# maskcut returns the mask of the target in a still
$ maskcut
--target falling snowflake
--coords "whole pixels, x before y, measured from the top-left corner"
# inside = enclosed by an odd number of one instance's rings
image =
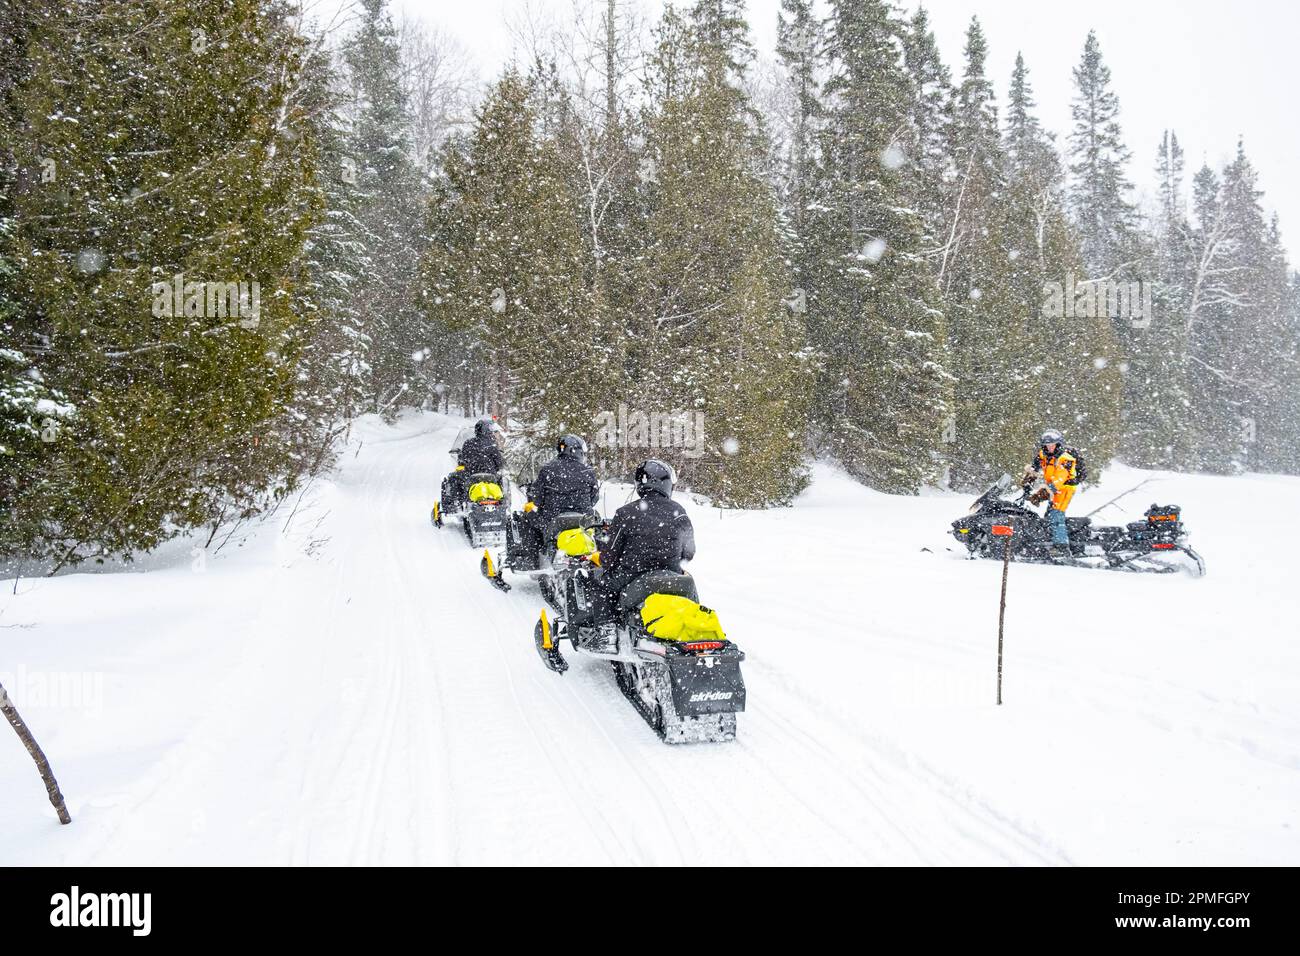
[[[76,261],[76,267],[80,272],[89,274],[98,272],[104,268],[105,262],[105,256],[101,250],[91,247],[86,247],[79,252]]]
[[[882,166],[889,170],[896,170],[906,163],[906,156],[900,147],[896,144],[891,143],[880,155],[880,161]]]
[[[740,447],[738,440],[732,436],[723,440],[721,444],[721,449],[724,454],[731,456],[738,454]]]
[[[872,263],[878,262],[883,256],[888,246],[884,239],[876,238],[867,242],[863,249],[862,254],[865,259]]]

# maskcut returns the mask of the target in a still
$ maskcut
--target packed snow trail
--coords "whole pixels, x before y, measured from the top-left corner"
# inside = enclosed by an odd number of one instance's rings
[[[59,829],[16,740],[0,746],[0,863],[594,864],[884,863],[888,864],[1300,863],[1300,660],[1290,636],[1300,605],[1263,528],[1226,511],[1267,486],[1295,520],[1295,479],[1170,477],[1138,498],[1177,501],[1211,572],[1204,581],[1019,565],[1011,576],[1006,707],[992,707],[997,564],[959,560],[943,531],[970,503],[962,496],[895,498],[867,491],[827,467],[795,508],[754,514],[695,507],[700,593],[744,650],[749,700],[735,744],[665,747],[616,689],[608,664],[568,655],[573,669],[559,678],[538,661],[530,637],[543,600],[525,578],[507,595],[489,588],[458,525],[435,530],[427,519],[458,421],[412,414],[393,427],[366,420],[355,429],[333,481],[310,488],[287,533],[280,513],[247,540],[198,563],[181,547],[152,559],[146,573],[83,574],[23,581],[0,605],[0,671],[105,673],[99,707],[29,706],[24,710],[58,772],[77,824]],[[1128,473],[1080,497],[1079,514],[1123,490]],[[1248,608],[1241,581],[1252,581],[1264,605]]]

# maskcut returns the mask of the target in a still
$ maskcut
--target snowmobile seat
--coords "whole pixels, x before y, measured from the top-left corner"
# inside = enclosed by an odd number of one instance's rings
[[[620,611],[636,611],[651,594],[669,594],[687,598],[698,603],[699,598],[693,577],[688,574],[681,574],[667,570],[655,570],[639,575],[624,588],[619,601]]]
[[[561,532],[581,527],[583,521],[586,516],[578,512],[562,512],[549,521],[548,530],[549,543],[553,546],[556,539]]]
[[[1067,530],[1087,530],[1091,525],[1091,519],[1088,517],[1066,517]]]

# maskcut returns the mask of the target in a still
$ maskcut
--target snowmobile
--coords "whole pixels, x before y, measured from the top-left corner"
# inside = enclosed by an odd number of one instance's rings
[[[544,533],[545,544],[541,555],[535,555],[523,531],[521,513],[512,513],[508,519],[504,541],[505,550],[494,561],[489,550],[485,551],[480,563],[481,574],[494,586],[503,591],[509,591],[512,587],[503,577],[505,571],[521,574],[537,581],[544,597],[558,614],[566,614],[576,575],[590,571],[589,557],[599,550],[608,529],[607,521],[592,513],[564,512],[552,519]]]
[[[1016,560],[1041,563],[1066,563],[1093,568],[1152,573],[1169,573],[1181,570],[1199,578],[1206,570],[1201,557],[1187,545],[1187,532],[1181,520],[1181,509],[1176,505],[1150,505],[1142,521],[1129,523],[1125,526],[1094,526],[1090,517],[1066,517],[1069,546],[1068,560],[1053,553],[1051,528],[1046,518],[1031,506],[1045,498],[1044,488],[1026,484],[1018,497],[1008,494],[1013,480],[1006,473],[974,502],[970,514],[952,522],[952,535],[966,547],[971,558],[989,557],[1001,560],[1008,527],[1012,529],[1012,557]]]
[[[461,480],[467,493],[461,495],[453,475],[443,480],[439,501],[435,502],[431,514],[431,523],[441,529],[449,518],[460,518],[463,530],[473,548],[505,545],[506,525],[509,512],[509,496],[500,475],[483,472],[465,475]]]
[[[559,641],[568,640],[573,653],[611,662],[617,687],[665,743],[728,742],[736,737],[736,714],[745,710],[746,690],[739,665],[746,655],[718,629],[702,637],[685,631],[672,638],[652,633],[660,618],[647,619],[646,607],[677,597],[717,620],[709,609],[700,607],[693,577],[669,571],[651,571],[636,578],[623,590],[612,641],[595,628],[589,596],[591,569],[599,560],[597,553],[585,559],[588,569],[581,569],[570,578],[564,612],[551,623],[544,609],[534,629],[534,643],[543,663],[556,674],[563,674],[569,666],[559,650]]]

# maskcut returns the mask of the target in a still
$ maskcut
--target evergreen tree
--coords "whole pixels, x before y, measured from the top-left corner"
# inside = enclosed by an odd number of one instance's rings
[[[809,206],[814,200],[818,184],[818,139],[824,108],[821,97],[821,75],[824,69],[824,38],[821,24],[815,15],[812,0],[783,0],[778,19],[777,53],[793,96],[793,115],[790,119],[789,154],[781,158],[784,170],[783,201],[796,244],[802,250],[802,240],[808,229]],[[801,281],[807,266],[796,252],[796,282]]]
[[[1154,268],[1153,313],[1146,328],[1133,333],[1134,347],[1128,362],[1127,380],[1128,392],[1122,454],[1129,463],[1149,467],[1178,467],[1190,459],[1188,419],[1192,405],[1184,373],[1184,357],[1188,346],[1185,335],[1185,317],[1189,304],[1189,281],[1193,267],[1191,233],[1183,198],[1184,157],[1175,133],[1166,130],[1158,150],[1156,171],[1160,206],[1154,229]]]
[[[386,10],[386,0],[361,0],[362,18],[359,28],[343,45],[342,53],[353,94],[346,158],[357,194],[348,201],[355,204],[356,234],[367,242],[368,268],[357,276],[350,308],[358,316],[360,328],[369,336],[368,357],[371,399],[377,409],[386,410],[403,400],[415,404],[420,396],[410,390],[422,384],[416,359],[434,338],[418,305],[416,277],[424,243],[421,230],[424,193],[420,173],[414,162],[410,133],[411,119],[400,74],[401,64],[397,33]]]
[[[1126,195],[1132,190],[1123,168],[1130,155],[1124,144],[1118,120],[1119,104],[1116,94],[1110,89],[1111,71],[1104,63],[1095,32],[1089,31],[1079,65],[1073,70],[1076,92],[1072,105],[1073,128],[1070,137],[1071,206],[1079,234],[1081,251],[1091,279],[1119,278],[1119,271],[1131,265],[1136,225],[1136,214]]]
[[[1229,474],[1253,466],[1262,423],[1272,430],[1268,443],[1285,446],[1288,426],[1277,412],[1286,405],[1278,401],[1275,387],[1280,369],[1286,369],[1293,343],[1288,340],[1290,291],[1277,233],[1264,218],[1255,171],[1239,142],[1237,155],[1220,179],[1206,167],[1195,176],[1194,199],[1198,222],[1193,239],[1194,272],[1186,323],[1186,374],[1192,405],[1190,420],[1194,435],[1193,466]]]
[[[537,449],[548,446],[564,431],[587,432],[600,409],[610,407],[609,383],[618,381],[607,352],[601,347],[584,273],[586,258],[575,197],[567,187],[555,145],[535,135],[538,118],[529,84],[512,70],[491,89],[464,150],[447,153],[444,176],[434,193],[430,229],[433,239],[423,263],[423,300],[431,315],[450,328],[471,333],[488,368],[493,411]]]
[[[906,492],[938,479],[942,465],[937,451],[950,408],[951,380],[946,363],[946,327],[933,277],[924,258],[925,226],[919,213],[908,204],[908,175],[901,171],[899,134],[907,127],[912,90],[899,54],[903,28],[886,4],[872,0],[837,0],[831,6],[831,74],[827,84],[828,114],[823,150],[824,206],[812,227],[819,269],[807,301],[810,342],[821,358],[816,421],[820,447],[873,487]]]
[[[802,357],[803,325],[782,301],[790,285],[777,236],[775,198],[760,173],[765,149],[748,122],[752,106],[734,83],[734,65],[748,37],[709,29],[706,3],[696,8],[697,29],[685,36],[669,15],[660,34],[655,71],[678,70],[683,58],[679,43],[686,38],[689,81],[661,103],[647,124],[647,149],[658,172],[648,191],[647,241],[641,299],[648,306],[634,348],[632,391],[647,408],[703,415],[708,442],[698,458],[683,449],[667,451],[686,483],[724,505],[758,507],[788,502],[807,482],[802,453],[810,379]]]
[[[909,191],[922,214],[927,233],[927,246],[937,249],[943,246],[943,227],[946,222],[946,183],[951,177],[952,158],[951,142],[955,93],[952,88],[950,73],[940,58],[936,41],[924,6],[919,6],[904,34],[904,61],[911,83],[910,133],[897,162],[907,161],[903,171],[910,174]]]
[[[299,376],[299,406],[304,420],[312,423],[309,430],[318,443],[370,407],[372,381],[369,354],[373,342],[366,330],[358,292],[374,269],[370,252],[379,245],[378,237],[368,233],[358,214],[360,206],[356,164],[347,147],[342,112],[345,100],[338,92],[339,74],[329,50],[318,48],[305,62],[300,97],[319,156],[316,186],[322,211],[309,230],[303,261],[305,272],[296,311],[312,320],[304,331]]]
[[[1073,446],[1086,453],[1095,475],[1119,447],[1122,391],[1121,363],[1113,322],[1104,314],[1063,315],[1049,310],[1049,289],[1063,288],[1071,278],[1082,278],[1085,273],[1077,239],[1066,209],[1062,165],[1053,140],[1037,119],[1029,72],[1022,55],[1018,54],[1010,86],[1004,141],[1007,178],[1005,223],[1006,254],[1013,262],[1010,278],[1018,308],[1024,317],[1020,338],[1024,344],[1023,365],[1032,384],[1033,435],[1046,426],[1062,428]]]
[[[272,6],[253,1],[184,3],[157,0],[91,9],[80,4],[31,20],[24,75],[10,91],[0,141],[12,144],[15,166],[28,181],[13,193],[8,257],[13,295],[25,304],[12,329],[17,350],[31,361],[25,376],[64,398],[66,426],[41,443],[41,481],[18,488],[18,507],[39,518],[39,527],[20,547],[29,554],[49,554],[56,567],[95,555],[145,550],[184,528],[253,509],[265,494],[283,495],[296,469],[277,426],[293,399],[296,317],[291,310],[305,230],[316,210],[310,183],[316,156],[300,110],[291,98],[302,53],[301,39],[279,31]],[[230,297],[212,283],[237,284]]]
[[[1026,437],[1035,429],[1032,342],[1027,341],[1026,302],[1017,301],[1011,275],[1014,263],[1007,254],[1006,172],[993,89],[985,71],[987,44],[977,19],[968,26],[963,76],[957,91],[951,134],[955,175],[946,194],[946,241],[939,264],[939,281],[946,300],[951,366],[957,378],[955,437],[952,450],[953,478],[961,486],[986,483],[989,474],[1007,469],[1024,456]]]

